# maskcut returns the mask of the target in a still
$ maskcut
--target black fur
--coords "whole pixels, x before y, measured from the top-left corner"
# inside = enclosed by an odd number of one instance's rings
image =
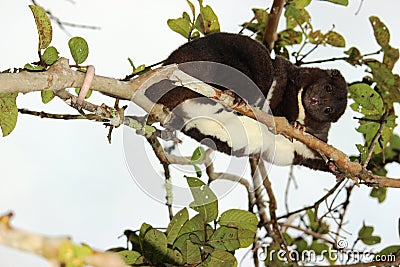
[[[196,61],[208,61],[221,63],[232,67],[246,75],[255,83],[261,92],[262,96],[266,97],[274,80],[277,80],[269,105],[274,116],[285,116],[289,122],[294,122],[298,119],[299,113],[298,92],[303,89],[301,99],[305,112],[304,125],[307,132],[326,142],[331,122],[336,122],[344,112],[347,104],[347,84],[338,70],[324,70],[317,68],[307,68],[297,67],[285,59],[278,56],[272,60],[267,49],[260,43],[250,38],[241,35],[225,33],[214,33],[202,38],[197,39],[185,44],[172,53],[163,65]],[[201,96],[186,88],[173,86],[170,82],[161,82],[156,86],[150,87],[145,94],[152,100],[165,105],[172,110],[183,101]],[[250,83],[240,78],[235,79],[236,75],[225,77],[223,72],[213,67],[205,67],[201,69],[194,69],[191,65],[181,67],[184,71],[202,80],[208,81],[212,80],[223,81],[224,87],[219,89],[229,89],[237,93],[237,90],[249,87]],[[292,164],[304,165],[314,169],[329,171],[327,165],[318,154],[318,159],[306,159],[296,153]],[[250,105],[262,107],[263,103],[253,91],[242,90],[238,94],[246,100]],[[193,131],[185,133],[200,141],[205,136],[199,136],[199,131]],[[226,143],[220,142],[218,146],[218,150],[229,153]],[[215,82],[217,88],[219,82]]]

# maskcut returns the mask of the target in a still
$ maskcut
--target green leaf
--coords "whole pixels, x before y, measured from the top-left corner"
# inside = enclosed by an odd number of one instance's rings
[[[338,33],[333,31],[329,31],[325,36],[326,40],[326,43],[332,46],[337,47],[345,47],[345,40],[343,36]]]
[[[234,227],[240,229],[248,230],[253,232],[254,233],[257,231],[258,221],[257,217],[252,213],[244,210],[235,209],[231,209],[222,213],[218,221],[218,222],[221,226]]]
[[[149,229],[145,234],[143,240],[143,253],[146,259],[153,263],[162,263],[165,258],[167,254],[167,238],[164,233],[158,230],[154,229]]]
[[[254,14],[254,16],[259,24],[261,24],[265,25],[267,23],[268,17],[268,12],[264,9],[257,8],[253,8],[252,10]]]
[[[293,237],[292,237],[286,232],[282,232],[282,236],[285,242],[288,246],[291,246],[292,245],[294,240]]]
[[[14,129],[16,125],[17,121],[18,113],[18,109],[16,103],[16,99],[18,95],[18,93],[0,93],[0,126],[2,130],[3,137],[4,137],[10,134]]]
[[[139,66],[133,70],[132,75],[134,74],[138,74],[146,70],[146,68],[145,64],[143,64]]]
[[[287,5],[285,12],[285,15],[286,19],[287,29],[292,29],[296,27],[298,25],[302,25],[305,23],[310,23],[311,17],[309,13],[304,9],[297,9],[294,3]]]
[[[307,241],[300,237],[294,240],[293,244],[296,245],[296,250],[300,253],[301,253],[309,248],[308,247]]]
[[[193,3],[191,1],[187,0],[187,2],[190,8],[192,13],[192,17],[195,18],[195,7]]]
[[[315,232],[319,232],[320,228],[320,224],[315,220],[315,214],[313,210],[307,210],[306,213],[308,217],[310,225],[310,228]]]
[[[185,39],[189,39],[191,33],[192,27],[191,23],[184,18],[179,18],[175,19],[168,19],[167,23],[170,29],[178,33],[184,37]]]
[[[200,37],[200,33],[196,30],[197,31],[193,31],[191,35],[191,38],[192,40]]]
[[[189,22],[190,23],[191,23],[191,19],[188,13],[187,12],[183,12],[182,17],[183,18]]]
[[[195,24],[196,29],[205,35],[214,32],[219,32],[220,30],[220,25],[218,19],[218,18],[212,8],[208,5],[206,6],[200,6],[200,13],[197,18]]]
[[[86,40],[81,37],[74,37],[70,39],[68,43],[71,54],[74,60],[77,65],[81,64],[87,59],[89,52],[89,48],[87,43]]]
[[[174,216],[171,220],[168,226],[166,231],[168,244],[172,245],[174,242],[185,223],[189,220],[188,209],[184,208],[181,210],[176,214]]]
[[[356,146],[358,150],[360,153],[360,158],[361,162],[365,162],[367,160],[368,154],[368,150],[369,152],[368,146],[364,146],[360,144],[356,144]]]
[[[380,204],[381,203],[384,202],[386,198],[387,188],[386,188],[380,187],[382,188],[373,188],[371,191],[370,195],[372,198],[376,198]]]
[[[369,19],[371,24],[373,28],[375,37],[379,45],[384,48],[388,46],[390,41],[390,33],[388,29],[385,24],[381,22],[381,21],[378,17],[374,16],[371,16]]]
[[[348,0],[322,0],[320,1],[325,1],[330,2],[336,4],[347,6],[348,4]]]
[[[193,165],[196,173],[197,178],[201,178],[202,174],[202,172],[201,168],[196,165]]]
[[[54,92],[50,90],[46,91],[41,91],[41,98],[43,103],[46,104],[50,102],[55,96]]]
[[[131,265],[135,264],[136,260],[140,257],[141,257],[141,254],[139,252],[135,251],[128,250],[125,250],[118,252],[119,256],[123,259],[126,265]]]
[[[46,64],[47,65],[52,65],[57,61],[59,57],[59,53],[55,47],[51,46],[46,49],[41,57],[42,59]]]
[[[360,125],[357,129],[357,131],[363,134],[366,142],[366,146],[370,147],[374,139],[380,128],[380,124],[379,121],[380,117],[372,116],[365,116],[366,120],[360,121]],[[392,115],[386,118],[386,124],[383,129],[380,136],[379,141],[379,145],[374,146],[374,153],[376,154],[382,152],[382,149],[385,149],[390,140],[393,133],[393,130],[396,125],[395,122],[396,116]]]
[[[190,234],[187,234],[180,236],[175,243],[174,246],[176,248],[181,252],[183,260],[183,262],[189,265],[192,265],[200,263],[202,261],[201,254],[200,246],[196,244],[193,244],[190,239]]]
[[[302,9],[308,6],[311,2],[311,0],[294,0],[293,2],[296,8],[298,9]]]
[[[29,64],[25,64],[24,66],[24,70],[25,69],[29,71],[42,71],[46,69],[44,67],[39,65],[40,66],[33,66]]]
[[[255,236],[255,232],[245,229],[238,229],[238,235],[239,243],[241,248],[245,248],[253,244]]]
[[[195,201],[191,203],[190,207],[198,212],[203,218],[205,223],[211,222],[217,218],[218,214],[218,203],[216,195],[212,191],[206,184],[197,178],[187,177],[187,182],[190,187],[194,200]]]
[[[203,147],[197,147],[193,152],[191,158],[191,159],[192,164],[197,164],[203,160],[204,159],[205,151]]]
[[[143,223],[141,226],[139,233],[139,242],[141,247],[141,251],[143,251],[143,242],[145,235],[149,230],[153,229],[154,228],[150,225],[146,223]]]
[[[47,48],[51,42],[52,38],[52,27],[51,22],[45,11],[42,7],[35,5],[29,5],[30,8],[33,14],[37,28],[39,37],[39,43],[38,48],[40,49],[38,50]]]
[[[321,255],[324,251],[328,251],[329,250],[329,246],[325,243],[319,242],[316,240],[314,240],[311,245],[310,248],[312,250],[318,255]]]
[[[201,215],[199,214],[198,214],[192,218],[185,223],[181,229],[178,235],[179,236],[187,233],[191,233],[197,231],[204,231],[204,221]]]
[[[302,41],[302,33],[294,30],[292,29],[288,29],[283,31],[278,34],[279,35],[280,43],[285,46],[288,45],[300,44]]]
[[[377,259],[376,258],[377,256],[385,256],[385,258],[386,258],[391,255],[397,255],[400,251],[400,245],[392,245],[394,246],[389,246],[383,249],[375,255],[375,260],[379,260],[383,259],[380,257]]]
[[[381,242],[381,238],[378,236],[373,236],[372,234],[374,230],[375,229],[371,226],[366,226],[365,223],[361,229],[360,229],[358,233],[358,237],[364,244],[369,245],[373,245],[377,244]]]
[[[130,249],[140,252],[142,252],[138,233],[136,231],[126,230],[125,229],[124,234],[128,241],[129,243],[130,241],[132,248]]]
[[[85,99],[87,99],[91,96],[92,92],[92,91],[93,90],[89,89],[85,97]],[[75,91],[78,96],[81,90],[80,88],[75,88]]]
[[[373,75],[373,79],[377,84],[377,89],[380,94],[385,101],[385,103],[390,104],[394,102],[400,102],[400,93],[398,89],[400,85],[400,80],[397,75],[395,76],[389,68],[383,63],[379,62],[375,60],[366,60],[366,64],[370,67]]]
[[[233,267],[237,266],[237,262],[235,257],[230,253],[226,251],[222,250],[214,250],[206,260],[199,265],[197,266],[202,267],[208,266],[211,267]]]
[[[214,233],[210,238],[211,239],[207,243],[217,249],[230,251],[234,251],[241,247],[238,237],[238,229],[222,226],[221,225]]]
[[[180,251],[179,250],[167,248],[167,252],[165,256],[164,258],[163,256],[163,263],[168,263],[174,265],[174,266],[177,265],[181,266],[182,265],[185,263],[183,259],[183,257]]]
[[[350,86],[349,89],[350,97],[355,101],[356,105],[351,105],[351,107],[354,111],[359,112],[365,115],[382,115],[384,111],[383,101],[380,95],[373,89],[367,84],[363,83],[357,83]]]

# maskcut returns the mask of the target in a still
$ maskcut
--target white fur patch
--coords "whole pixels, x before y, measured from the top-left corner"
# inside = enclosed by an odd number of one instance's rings
[[[292,165],[295,150],[300,155],[306,158],[314,158],[312,151],[303,144],[295,140],[292,142],[285,137],[271,133],[266,126],[246,116],[238,116],[226,109],[221,104],[212,105],[201,103],[193,99],[184,102],[180,107],[183,111],[185,124],[184,129],[188,130],[195,128],[200,131],[203,135],[214,137],[226,143],[231,147],[233,152],[240,151],[245,155],[255,154],[261,152],[264,159],[276,165]]]
[[[304,125],[305,114],[305,110],[303,105],[302,102],[302,95],[303,89],[300,89],[297,96],[298,100],[298,106],[299,112],[298,116],[297,121]]]
[[[273,96],[274,91],[276,87],[277,81],[274,79],[270,87],[262,110],[266,111],[267,112],[269,111],[269,107],[270,101]]]

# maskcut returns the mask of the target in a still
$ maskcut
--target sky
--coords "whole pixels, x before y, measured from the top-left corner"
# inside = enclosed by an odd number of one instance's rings
[[[163,185],[160,175],[162,170],[142,137],[133,135],[128,129],[119,128],[114,131],[111,145],[106,141],[107,131],[101,124],[88,121],[54,121],[20,114],[17,126],[10,136],[0,139],[0,185],[0,214],[12,210],[15,214],[12,225],[29,231],[57,236],[71,236],[74,241],[86,243],[98,249],[104,249],[125,244],[125,240],[117,238],[126,229],[138,230],[144,221],[156,227],[166,227],[168,220],[167,209],[164,204]],[[168,29],[166,19],[179,17],[183,11],[190,11],[185,0],[154,1],[116,0],[111,3],[103,0],[37,1],[64,21],[87,25],[100,26],[101,30],[67,28],[71,36],[83,36],[89,44],[90,51],[87,63],[95,66],[97,74],[120,79],[131,71],[127,57],[131,58],[135,64],[152,64],[166,58],[170,52],[185,42],[184,38]],[[391,31],[391,44],[395,47],[400,47],[400,26],[398,19],[400,4],[397,0],[365,0],[357,14],[361,0],[351,0],[348,7],[337,6],[327,2],[314,0],[308,8],[314,26],[326,32],[333,28],[346,37],[346,49],[356,45],[364,54],[378,50],[368,18],[372,15],[379,16]],[[0,10],[1,39],[0,46],[0,68],[21,67],[26,63],[36,61],[37,30],[29,8],[30,1],[3,1]],[[376,200],[368,197],[370,189],[362,186],[354,189],[345,229],[354,234],[346,237],[352,240],[364,221],[368,224],[376,226],[376,233],[382,236],[384,244],[398,244],[397,221],[400,214],[399,206],[400,196],[398,190],[389,190],[386,202],[378,206]],[[335,184],[334,176],[298,167],[294,167],[298,189],[291,188],[289,206],[294,209],[314,203],[329,188]],[[239,32],[239,24],[252,18],[251,7],[270,7],[272,1],[250,0],[246,1],[206,0],[204,4],[210,4],[218,15],[222,31]],[[350,155],[357,152],[354,144],[362,140],[354,129],[358,124],[352,119],[355,114],[348,109],[342,119],[331,128],[329,142]],[[212,186],[220,195],[220,211],[232,208],[247,208],[246,194],[243,188],[221,181]],[[38,257],[0,246],[0,267],[47,266],[46,262]],[[41,103],[40,94],[19,95],[17,102],[20,108],[57,113],[75,112],[58,99],[46,105]],[[269,173],[278,202],[283,203],[285,187],[290,168],[272,166]],[[364,74],[364,68],[355,69],[346,63],[336,62],[320,66],[324,68],[338,68],[349,82],[359,80]],[[70,37],[53,24],[53,38],[52,45],[56,46],[62,56],[69,57],[67,42]],[[228,166],[238,166],[247,172],[245,161],[217,155],[216,169],[220,170]],[[316,59],[343,56],[343,49],[323,48],[309,59]],[[113,105],[113,100],[95,93],[89,101]],[[191,150],[196,144],[188,138],[183,138],[187,143],[179,150],[189,156]],[[183,194],[176,196],[176,210],[189,201]],[[400,170],[396,164],[390,167],[389,177],[400,177]],[[136,106],[129,106],[129,112],[141,112]],[[183,186],[181,176],[174,179],[178,186]],[[285,211],[282,203],[277,209],[279,214]],[[183,170],[179,167],[173,167],[173,174]],[[153,176],[150,184],[146,178],[150,172]],[[399,74],[399,64],[394,71]]]

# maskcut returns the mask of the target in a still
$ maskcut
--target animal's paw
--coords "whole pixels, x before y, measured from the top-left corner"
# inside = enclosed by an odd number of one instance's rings
[[[306,127],[304,125],[297,121],[295,121],[291,123],[293,127],[303,132],[307,131],[306,130]]]
[[[248,105],[248,102],[244,99],[242,98],[233,91],[231,90],[225,90],[224,93],[234,98],[233,104],[233,108],[238,108],[240,109]]]

